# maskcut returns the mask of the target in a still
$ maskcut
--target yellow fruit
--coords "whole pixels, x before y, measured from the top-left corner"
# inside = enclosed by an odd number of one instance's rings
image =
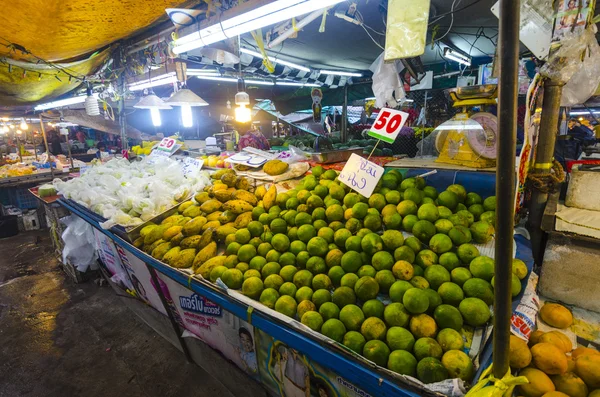
[[[216,242],[212,242],[208,244],[208,245],[198,252],[193,261],[193,265],[194,269],[203,264],[203,263],[216,256],[217,252],[217,246]]]
[[[162,239],[163,233],[170,227],[167,225],[161,225],[159,226],[155,226],[145,235],[144,239],[144,243],[145,245],[149,245],[156,241],[160,239]]]
[[[245,212],[237,216],[234,223],[234,228],[239,229],[246,228],[248,225],[252,220],[252,212]]]
[[[229,187],[234,187],[237,180],[236,175],[233,173],[228,173],[221,176],[220,180],[226,185]]]
[[[200,192],[194,196],[194,200],[200,205],[209,200],[210,200],[210,196],[208,192]]]
[[[144,245],[143,249],[146,253],[151,254],[154,249],[159,245],[165,242],[164,240],[160,239],[158,240],[157,240],[153,243],[149,245]]]
[[[256,197],[260,200],[262,200],[267,191],[264,185],[261,185],[256,188],[255,193]]]
[[[226,210],[230,211],[238,215],[243,213],[246,212],[252,211],[253,207],[252,205],[245,201],[241,200],[231,200],[229,201],[223,205],[223,209]]]
[[[553,344],[561,350],[562,352],[567,353],[572,350],[572,344],[569,338],[561,332],[557,331],[551,331],[542,335],[539,340],[540,343],[549,343]]]
[[[171,248],[163,257],[161,261],[168,264],[172,261],[176,259],[179,254],[182,248],[178,247],[173,247],[175,248]]]
[[[179,245],[182,249],[197,248],[201,240],[202,236],[200,235],[193,235],[195,236],[190,236],[185,238],[181,241]]]
[[[540,397],[549,392],[555,391],[555,386],[547,375],[543,372],[538,369],[529,367],[520,371],[519,376],[525,376],[529,380],[529,384],[524,384],[519,386],[520,392],[526,397]]]
[[[540,338],[544,333],[544,332],[540,330],[535,330],[537,331],[532,332],[529,339],[528,346],[531,347],[538,343],[539,343]]]
[[[182,215],[186,217],[189,217],[194,218],[200,215],[202,211],[201,212],[201,207],[200,207],[196,205],[192,205],[194,206],[190,206],[183,211]]]
[[[247,191],[242,190],[238,190],[231,196],[236,200],[242,200],[247,202],[253,206],[257,205],[258,201],[255,195]]]
[[[525,341],[513,335],[510,335],[510,367],[517,369],[525,368],[529,365],[532,359],[532,355]]]
[[[584,347],[579,347],[572,351],[571,356],[573,360],[577,360],[579,356],[588,355],[600,355],[600,352],[596,350],[590,348]]]
[[[200,250],[207,246],[211,242],[215,241],[216,237],[216,232],[214,228],[209,228],[203,232],[201,236],[200,242],[196,248]]]
[[[170,241],[173,237],[177,235],[183,230],[183,226],[171,226],[164,232],[162,238],[166,241]]]
[[[223,203],[231,199],[232,199],[232,193],[228,190],[219,190],[221,191],[217,191],[214,193],[214,197],[218,200]]]
[[[540,342],[531,348],[532,360],[536,368],[541,370],[548,375],[557,375],[566,373],[568,366],[566,355],[558,348],[554,344]]]
[[[181,226],[183,226],[193,218],[190,217],[182,217],[177,223],[176,225]]]
[[[194,205],[194,202],[190,200],[179,205],[178,210],[179,213],[183,213],[189,206]]]
[[[177,223],[180,219],[184,218],[183,215],[175,214],[176,215],[172,215],[164,219],[161,223],[161,225],[170,224],[177,224]]]
[[[133,245],[137,248],[141,248],[143,246],[144,242],[144,237],[141,236],[139,237],[133,241]]]
[[[211,176],[213,179],[220,180],[223,175],[228,174],[235,174],[235,171],[232,169],[222,169],[217,171]]]
[[[553,392],[549,392],[543,395],[542,397],[570,397],[570,396],[564,393],[557,391],[551,391]]]
[[[570,311],[565,307],[559,304],[553,303],[547,303],[543,305],[539,312],[540,318],[547,324],[557,328],[564,329],[570,327],[573,322],[573,317]]]
[[[200,210],[206,214],[210,214],[221,209],[222,205],[221,201],[216,200],[212,199],[207,201],[200,206]]]
[[[216,211],[206,216],[207,221],[211,222],[212,221],[219,221],[221,216],[223,212],[221,211]]]
[[[574,372],[575,370],[575,361],[571,356],[567,356],[567,373],[570,372]]]
[[[152,223],[144,227],[140,230],[140,236],[143,237],[144,237],[154,228],[158,226]]]
[[[193,219],[187,223],[183,226],[183,234],[187,236],[190,236],[199,234],[201,229],[207,224],[207,219],[204,217],[199,216]]]
[[[564,374],[552,376],[551,379],[554,384],[557,391],[564,393],[569,396],[574,397],[586,397],[588,394],[588,389],[586,385],[582,379],[572,372],[568,372]]]
[[[172,248],[171,244],[168,242],[164,242],[157,246],[152,252],[151,256],[159,260],[161,260],[166,253]]]
[[[600,397],[600,389],[596,389],[598,390],[595,390],[588,394],[588,397]]]
[[[226,257],[222,255],[211,258],[198,267],[194,267],[195,271],[194,270],[195,274],[200,274],[203,278],[208,279],[210,278],[210,272],[218,266],[224,266]]]
[[[227,211],[227,210],[222,212],[218,219],[221,224],[225,224],[235,220],[236,219],[238,215],[232,212],[233,211]]]
[[[576,360],[575,365],[575,373],[586,383],[589,388],[594,389],[600,388],[600,355],[582,355]]]
[[[174,247],[174,246],[178,246],[185,237],[183,234],[184,233],[179,233],[170,240],[171,245]]]
[[[221,225],[219,221],[213,221],[206,223],[202,228],[202,232],[204,232],[210,228],[215,229],[219,228]]]
[[[277,189],[274,184],[269,189],[262,198],[263,206],[267,211],[275,204],[277,193]]]
[[[169,264],[174,267],[179,268],[186,268],[191,267],[193,262],[196,255],[196,249],[192,248],[188,248],[190,249],[185,249],[180,251],[176,258],[170,260]]]
[[[287,171],[289,167],[289,164],[280,160],[274,159],[276,160],[270,160],[265,163],[263,167],[263,171],[269,175],[273,176],[280,175]]]
[[[232,226],[225,225],[221,226],[216,229],[217,233],[218,240],[220,241],[224,241],[228,235],[233,234],[237,232],[237,229]]]
[[[250,182],[247,178],[242,177],[238,177],[235,187],[238,189],[248,191],[250,191],[251,187],[251,183]]]

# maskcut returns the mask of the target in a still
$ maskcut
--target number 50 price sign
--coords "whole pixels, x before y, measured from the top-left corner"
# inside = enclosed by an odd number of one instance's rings
[[[382,108],[378,114],[374,124],[369,130],[368,135],[381,140],[387,143],[393,143],[396,139],[401,129],[404,125],[409,115],[408,113],[397,110],[385,108]]]

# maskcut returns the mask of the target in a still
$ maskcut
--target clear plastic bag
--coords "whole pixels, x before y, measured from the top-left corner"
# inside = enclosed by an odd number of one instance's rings
[[[369,69],[373,72],[372,82],[372,89],[376,99],[376,107],[381,108],[386,106],[391,107],[396,107],[398,102],[406,96],[402,82],[400,79],[396,61],[388,63],[384,62],[384,52],[373,62]]]
[[[288,150],[280,153],[278,159],[287,163],[291,164],[295,163],[299,161],[304,161],[309,158],[309,154],[301,149],[293,145],[289,145]]]
[[[63,250],[63,264],[68,261],[72,264],[81,272],[85,272],[90,268],[93,270],[97,268],[96,260],[97,258],[93,229],[87,222],[77,216],[71,215],[62,221],[68,226],[63,233],[62,238],[65,244]]]
[[[582,36],[582,39],[586,40],[587,44],[583,61],[580,64],[580,68],[573,75],[563,88],[561,100],[561,106],[568,107],[586,102],[596,91],[600,83],[600,47],[597,42],[594,32],[596,29],[594,25],[593,27],[587,29]]]
[[[411,1],[413,0],[390,0],[388,3],[388,11],[385,50],[385,61],[415,57],[423,54],[425,49],[426,35],[428,23],[430,4],[430,0]]]

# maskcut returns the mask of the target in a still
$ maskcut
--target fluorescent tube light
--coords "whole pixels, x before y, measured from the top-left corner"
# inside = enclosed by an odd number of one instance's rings
[[[161,121],[160,110],[157,108],[151,108],[150,111],[152,122],[154,127],[160,127],[161,125]]]
[[[320,74],[331,75],[345,76],[352,77],[362,77],[362,74],[360,73],[350,72],[338,71],[324,70],[320,70]]]
[[[470,57],[452,49],[450,47],[446,47],[444,50],[444,57],[448,59],[452,60],[464,65],[469,66],[471,65],[471,57]]]
[[[341,2],[344,0],[277,0],[242,14],[205,28],[175,40],[173,51],[176,55],[201,47],[205,46],[267,26],[324,8]]]
[[[85,102],[87,95],[73,97],[46,103],[35,106],[34,110],[39,111],[56,108],[71,105],[83,103]],[[93,96],[98,97],[98,94],[94,93]]]
[[[309,87],[320,87],[320,85],[312,83],[308,83],[290,82],[276,82],[276,85],[283,86],[290,86]]]
[[[129,91],[137,91],[158,86],[170,84],[177,82],[177,77],[175,71],[170,73],[166,74],[155,77],[151,79],[141,81],[129,84]]]
[[[276,63],[303,71],[310,72],[310,69],[306,67],[286,61],[280,59],[275,57],[268,56],[269,60],[272,62]],[[244,48],[240,48],[240,52],[248,54],[256,57],[263,58],[263,54]]]
[[[187,69],[186,73],[190,76],[203,75],[220,75],[219,71],[215,69]]]
[[[226,82],[233,82],[237,84],[238,80],[234,78],[225,77],[211,76],[197,75],[196,78],[203,80],[221,81]],[[272,81],[262,80],[244,79],[244,82],[249,84],[264,85],[271,86],[275,85]]]
[[[184,127],[189,128],[193,126],[193,122],[192,109],[190,105],[183,105],[181,107],[182,123]]]

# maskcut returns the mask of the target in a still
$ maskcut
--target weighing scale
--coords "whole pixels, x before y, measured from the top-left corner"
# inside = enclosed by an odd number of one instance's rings
[[[475,168],[493,168],[496,164],[497,117],[487,112],[474,113],[469,110],[474,107],[483,108],[490,105],[496,105],[497,91],[497,85],[482,85],[474,86],[458,87],[447,91],[454,103],[452,107],[463,108],[461,112],[456,114],[453,118],[437,127],[434,131],[435,135],[435,148],[439,154],[436,162],[455,164]]]

